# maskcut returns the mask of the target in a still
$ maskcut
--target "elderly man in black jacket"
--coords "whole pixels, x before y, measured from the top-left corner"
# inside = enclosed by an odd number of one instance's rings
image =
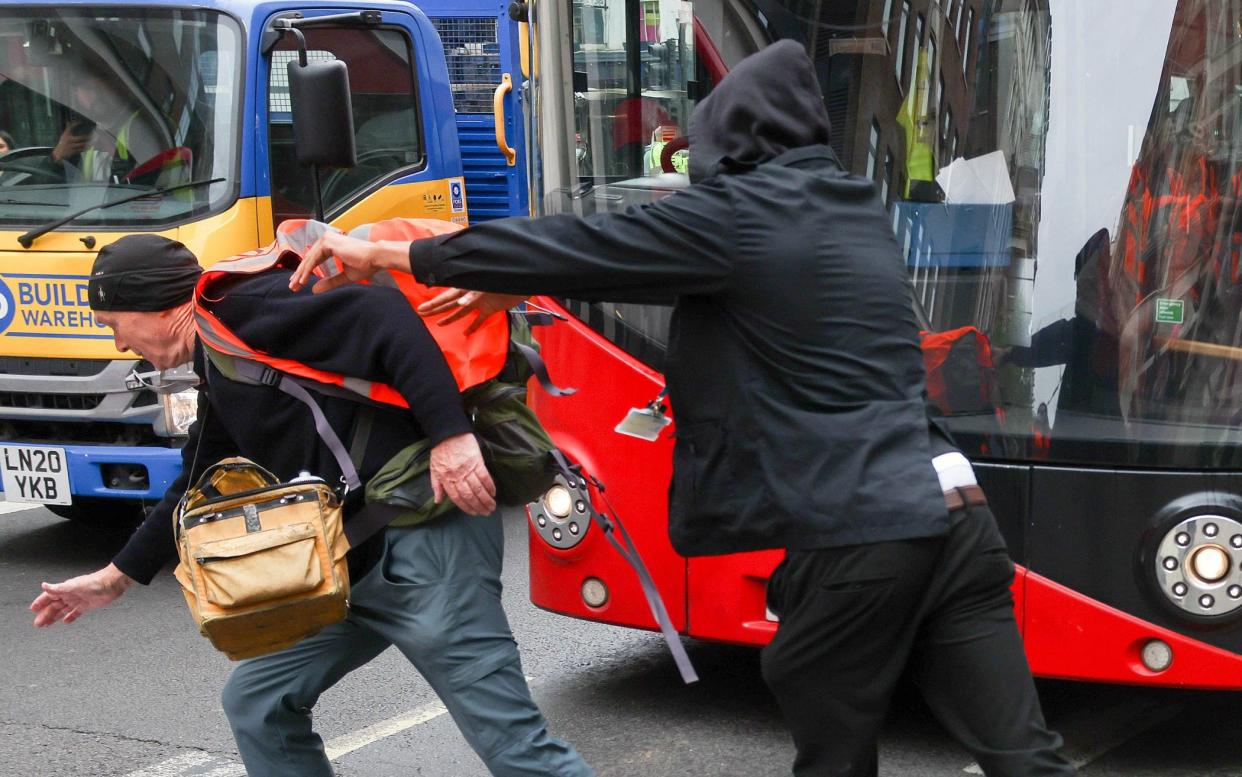
[[[406,446],[420,439],[429,440],[432,487],[461,509],[414,526],[405,515],[349,551],[350,607],[347,617],[285,650],[240,662],[223,689],[222,702],[249,777],[331,777],[333,771],[320,737],[312,728],[312,709],[323,692],[394,644],[428,681],[488,770],[499,777],[589,777],[594,773],[571,746],[548,735],[544,718],[531,697],[500,597],[503,530],[494,499],[494,487],[444,355],[405,298],[396,289],[361,285],[324,297],[289,291],[290,270],[280,267],[237,278],[211,306],[213,314],[252,348],[323,371],[392,385],[408,403],[409,410],[383,410],[368,424],[361,403],[326,394],[318,399],[325,422],[347,440],[367,439],[359,446],[357,468],[364,483]],[[304,404],[273,386],[232,381],[208,360],[195,330],[192,293],[201,270],[196,259],[182,244],[154,235],[126,236],[99,251],[90,279],[90,303],[98,322],[112,330],[118,352],[134,351],[162,371],[190,361],[201,378],[197,419],[182,450],[183,472],[112,562],[100,570],[58,583],[46,583],[31,606],[37,627],[70,622],[121,597],[134,581],[147,585],[176,553],[172,517],[184,490],[218,459],[242,454],[287,480],[306,470],[336,484],[342,469],[317,432],[315,419]],[[363,505],[357,489],[344,501],[346,525]],[[361,437],[354,433],[365,422],[370,430]]]
[[[844,173],[829,145],[829,120],[808,57],[798,44],[782,41],[742,63],[694,113],[690,130],[691,187],[648,206],[582,218],[567,215],[490,222],[450,236],[402,244],[365,244],[330,236],[314,248],[293,283],[306,283],[311,265],[334,253],[354,279],[387,267],[409,268],[424,282],[499,293],[563,294],[586,300],[674,303],[666,375],[677,426],[669,531],[677,551],[692,556],[784,547],[788,554],[769,583],[769,603],[782,616],[778,634],[763,655],[763,670],[796,740],[795,775],[876,775],[876,737],[896,682],[909,663],[942,722],[972,751],[987,774],[1007,777],[1074,774],[1056,751],[1061,739],[1046,729],[1012,612],[1013,566],[968,462],[925,416],[923,367],[906,273],[884,208],[871,181]],[[322,292],[346,279],[317,283]]]

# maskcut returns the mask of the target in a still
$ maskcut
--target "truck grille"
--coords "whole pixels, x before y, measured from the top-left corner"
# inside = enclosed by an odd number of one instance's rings
[[[500,82],[500,59],[497,35],[498,23],[495,17],[474,18],[470,17],[433,17],[431,20],[442,40],[456,112],[460,114],[491,114],[493,110],[493,92]]]
[[[138,446],[177,447],[184,443],[184,438],[165,438],[156,435],[149,424],[128,424],[112,422],[72,423],[12,419],[0,422],[0,442],[46,443],[59,444],[100,444]]]
[[[68,359],[1,356],[0,361],[0,374],[38,376],[77,377],[88,377],[100,374],[111,361],[107,359]]]
[[[104,400],[105,394],[66,394],[44,393],[6,392],[0,392],[0,408],[40,409],[57,410],[93,410]]]

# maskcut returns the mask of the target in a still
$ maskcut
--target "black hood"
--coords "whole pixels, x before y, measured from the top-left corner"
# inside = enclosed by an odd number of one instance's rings
[[[745,59],[725,77],[693,112],[690,123],[690,151],[689,174],[693,182],[721,172],[741,172],[768,161],[791,149],[814,145],[829,145],[830,124],[812,62],[801,45],[785,39]]]

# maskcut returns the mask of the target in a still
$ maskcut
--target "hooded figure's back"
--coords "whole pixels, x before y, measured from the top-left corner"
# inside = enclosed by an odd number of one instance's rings
[[[782,41],[745,60],[700,104],[690,121],[690,187],[654,203],[615,213],[490,222],[435,242],[422,240],[411,248],[412,270],[427,283],[513,293],[542,293],[616,302],[675,302],[664,370],[677,425],[669,531],[677,551],[690,556],[779,547],[807,549],[942,535],[948,530],[945,503],[931,460],[923,396],[923,368],[907,275],[882,202],[872,181],[843,173],[829,145],[829,124],[811,62],[799,44]]]
[[[730,205],[727,228],[734,255],[731,280],[719,294],[680,297],[674,317],[667,372],[678,424],[678,456],[690,471],[674,475],[672,536],[680,551],[721,552],[745,547],[819,547],[941,534],[946,530],[944,504],[931,463],[923,395],[923,364],[906,274],[887,214],[872,181],[843,173],[829,145],[830,125],[810,60],[800,45],[785,40],[743,61],[696,110],[690,122],[691,180],[722,188]]]

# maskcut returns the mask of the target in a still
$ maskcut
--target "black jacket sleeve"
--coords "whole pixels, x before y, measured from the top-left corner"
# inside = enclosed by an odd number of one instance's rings
[[[1070,359],[1074,345],[1075,319],[1064,319],[1050,324],[1031,336],[1031,346],[1014,346],[1008,356],[1008,362],[1021,367],[1043,367],[1064,364]]]
[[[568,295],[588,301],[671,303],[680,295],[708,295],[724,290],[734,271],[734,215],[725,183],[713,178],[648,205],[632,207],[621,213],[604,213],[583,217],[559,215],[535,219],[513,218],[487,222],[453,234],[413,242],[410,249],[411,271],[422,283],[504,293]]]
[[[472,430],[455,381],[440,349],[422,321],[398,290],[376,285],[352,285],[317,295],[307,288],[296,294],[288,289],[289,272],[275,271],[261,283],[249,283],[225,295],[213,308],[219,319],[253,348],[296,361],[318,369],[390,385],[403,396],[425,435],[434,443]]]
[[[236,455],[237,448],[221,424],[212,416],[205,387],[199,386],[197,421],[190,427],[186,445],[181,449],[182,471],[160,501],[112,560],[119,570],[141,584],[148,584],[163,567],[176,556],[172,522],[173,511],[190,483],[195,481],[207,467],[225,457]]]

